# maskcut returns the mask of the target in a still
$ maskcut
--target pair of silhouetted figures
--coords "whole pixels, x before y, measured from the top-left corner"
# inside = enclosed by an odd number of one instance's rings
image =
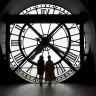
[[[55,70],[53,62],[51,59],[51,56],[48,56],[48,60],[45,64],[44,58],[43,60],[43,56],[40,56],[39,60],[38,61],[37,68],[37,72],[39,76],[40,85],[42,86],[42,81],[44,72],[45,70],[45,81],[49,81],[48,85],[52,86],[51,85],[51,81],[54,81],[55,79],[54,68]]]

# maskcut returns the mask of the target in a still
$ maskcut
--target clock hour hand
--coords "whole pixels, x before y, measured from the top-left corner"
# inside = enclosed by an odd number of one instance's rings
[[[30,56],[30,60],[33,60],[36,56],[37,55],[42,52],[42,50],[46,47],[43,43],[33,54],[34,55]],[[64,56],[65,54],[65,52],[58,48],[59,47],[54,46],[54,47],[58,52],[63,54]],[[38,39],[37,37],[36,39]]]
[[[20,48],[21,52],[25,58],[23,59],[19,65],[17,65],[17,66],[14,70],[14,72],[25,63],[23,62],[26,62],[26,60],[30,60],[29,59],[36,50],[40,48],[40,45],[41,47],[44,43],[45,42],[41,42],[31,53],[30,51],[30,54],[26,57],[23,52],[21,46]]]
[[[71,62],[63,57],[59,52],[60,51],[56,46],[55,48],[52,44],[48,43],[49,47],[59,56],[63,61],[64,59],[64,63],[65,62],[69,65],[67,66],[71,66],[69,67],[74,70],[76,73],[77,70],[73,67],[75,66],[72,66]],[[61,50],[61,52],[62,52],[62,51]]]
[[[42,50],[46,47],[43,43],[42,45],[38,47],[38,48],[29,58],[29,60],[33,60],[38,54],[42,52]]]

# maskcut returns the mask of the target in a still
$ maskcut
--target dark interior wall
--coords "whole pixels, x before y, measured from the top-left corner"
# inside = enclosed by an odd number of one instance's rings
[[[90,43],[93,45],[94,45],[92,49],[93,58],[95,70],[95,77],[96,75],[96,12],[95,8],[96,10],[96,5],[94,4],[96,4],[95,0],[91,1],[93,0],[80,0],[83,2],[90,13],[94,23],[95,29],[95,38],[93,42]],[[85,2],[84,3],[84,1],[85,1]]]
[[[86,60],[84,68],[83,68],[76,74],[70,79],[65,82],[74,82],[89,83],[95,83],[96,75],[96,50],[95,52],[96,46],[96,42],[95,44],[96,40],[96,34],[94,35],[93,33],[93,35],[95,39],[91,38],[92,42],[91,40],[90,43],[92,47],[90,48],[87,60]],[[7,61],[6,63],[2,57],[2,55],[0,55],[0,69],[1,81],[5,83],[5,82],[9,81],[7,82],[21,82],[19,81],[23,82],[23,80],[21,79],[13,73],[12,72],[6,65]],[[89,12],[90,13],[94,23],[94,24],[96,28],[96,20],[95,16],[96,18],[96,13],[95,8],[96,10],[95,6],[96,7],[94,4],[95,4],[95,1],[89,0],[81,0],[83,3],[87,8]],[[2,10],[2,9],[4,6],[5,5],[8,3],[8,0],[5,0],[7,2],[3,2],[5,1],[3,0],[0,0],[1,3],[0,4],[1,4],[0,9],[1,12]],[[0,48],[1,52],[0,50],[1,53],[0,54],[2,54],[2,48],[1,50]],[[80,0],[76,0],[78,1]],[[93,26],[92,24],[91,26]]]

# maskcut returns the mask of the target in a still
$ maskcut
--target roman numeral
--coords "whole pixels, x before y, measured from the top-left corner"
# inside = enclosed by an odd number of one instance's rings
[[[76,28],[76,24],[71,24],[73,25],[69,28],[67,29],[71,29]]]
[[[74,46],[80,46],[80,39],[76,40],[71,40],[71,45]]]
[[[16,64],[10,56],[10,67],[13,66],[11,67],[16,67],[17,65]]]
[[[14,56],[14,57],[17,63],[20,64],[24,58],[22,54],[23,53],[20,53]]]
[[[60,63],[56,65],[57,74],[59,75],[66,71],[63,65],[61,64],[63,63]]]
[[[17,40],[11,40],[11,46],[19,46],[19,41]],[[21,45],[22,47],[22,40],[20,40]]]
[[[11,46],[19,46],[19,44],[18,40],[11,40]]]
[[[23,28],[19,25],[16,25],[15,27],[16,29],[21,30]],[[23,33],[25,30],[26,29],[23,29]]]
[[[41,14],[49,14],[50,9],[42,9],[41,12]]]
[[[73,54],[75,53],[69,52],[66,57],[67,60],[68,58],[68,60],[73,62],[74,63],[77,57],[77,55]]]

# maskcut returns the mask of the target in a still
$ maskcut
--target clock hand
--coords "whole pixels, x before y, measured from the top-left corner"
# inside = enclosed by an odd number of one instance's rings
[[[63,60],[65,61],[63,62],[65,62],[69,65],[67,66],[71,66],[69,67],[74,70],[76,73],[77,70],[73,67],[75,66],[72,66],[71,62],[67,59],[62,56],[59,52],[52,44],[48,43],[49,47],[52,49],[53,49],[54,52]]]
[[[28,26],[39,36],[42,40],[43,41],[46,39],[48,41],[45,41],[46,43],[50,41],[48,40],[51,40],[52,36],[50,36],[55,34],[57,29],[62,25],[60,23],[48,36],[48,37],[44,39],[41,35],[41,34],[38,33],[36,29],[35,31],[35,27],[34,29],[30,24]],[[41,53],[41,51],[45,48],[44,44],[38,48],[30,58],[30,60],[33,60],[36,56],[37,54]],[[38,38],[35,39],[40,42],[40,39]],[[59,49],[58,48],[58,50],[59,50]]]
[[[37,55],[42,52],[42,51],[46,46],[43,44],[38,48],[37,49],[33,54],[32,57],[31,55],[29,59],[32,60],[37,56],[35,55]]]
[[[41,53],[41,51],[45,48],[44,43],[42,46],[38,48],[35,52],[30,58],[30,60],[34,59],[35,58],[37,54]],[[50,39],[51,41],[52,35],[54,35],[56,31],[62,24],[60,24],[47,36],[46,40],[48,41],[44,41],[47,43]],[[41,38],[42,39],[44,40],[45,39],[41,37],[40,34],[38,34],[38,33],[33,27],[29,25],[32,29],[33,31],[37,33]],[[56,47],[56,49],[63,53],[64,55],[64,52],[60,50],[60,49]]]
[[[43,46],[41,45],[45,42],[41,42],[30,54],[26,57],[22,50],[21,45],[20,48],[21,52],[24,57],[25,57],[21,62],[18,66],[17,64],[17,66],[14,70],[14,72],[21,66],[22,66],[25,61],[28,60],[29,61],[30,56],[41,46]]]
[[[43,43],[42,46],[39,47],[30,58],[30,60],[33,60],[36,56],[37,55],[42,52],[42,50],[46,47]],[[54,46],[55,49],[59,51],[58,52],[62,53],[64,56],[65,52],[60,49],[59,48]]]

